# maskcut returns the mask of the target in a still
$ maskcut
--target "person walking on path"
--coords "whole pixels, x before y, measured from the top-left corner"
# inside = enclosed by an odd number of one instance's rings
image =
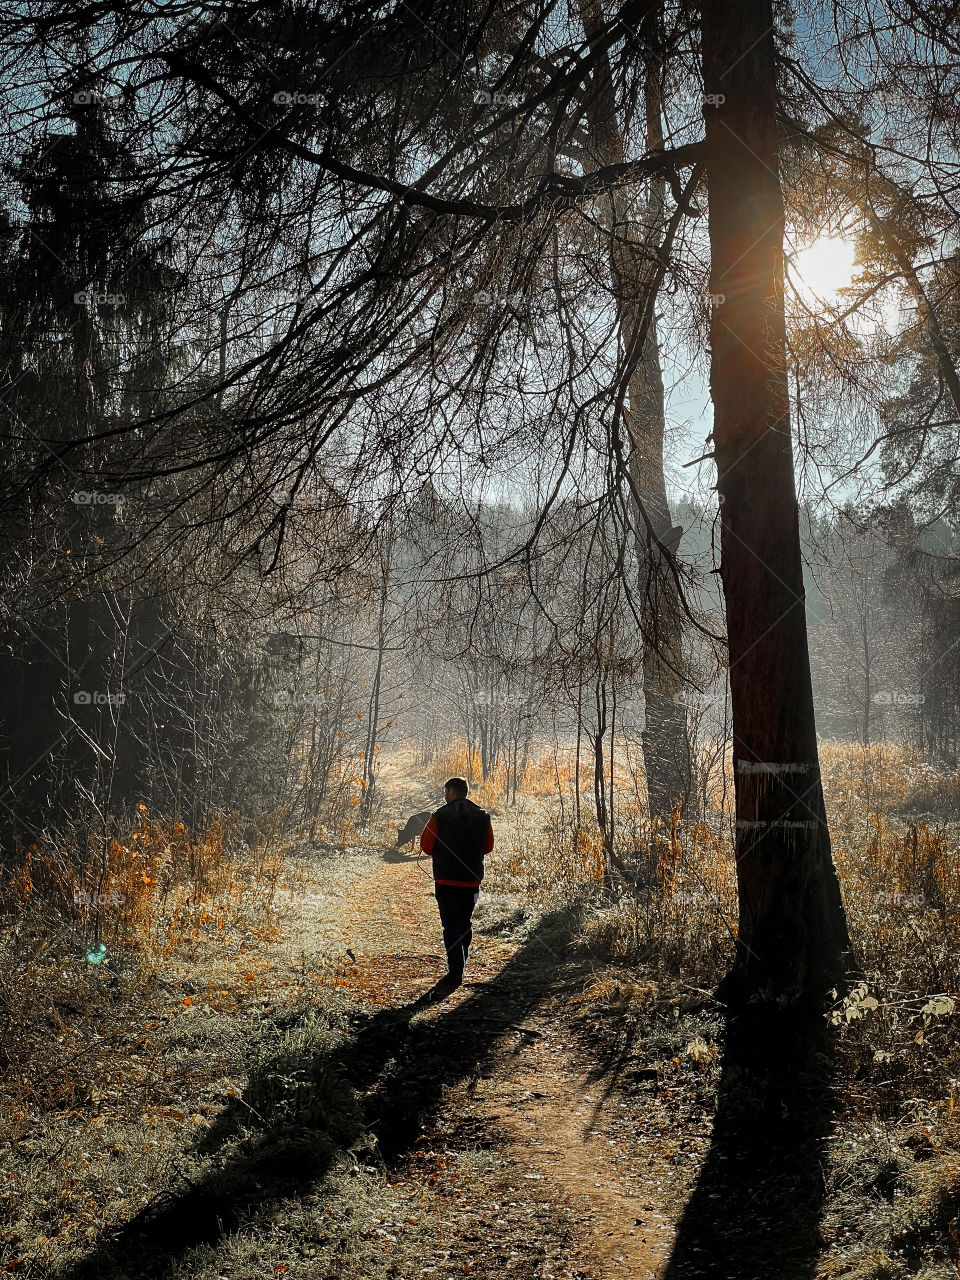
[[[471,920],[484,874],[484,855],[493,851],[494,840],[490,814],[467,798],[469,787],[464,778],[454,777],[447,781],[444,788],[445,804],[434,812],[420,836],[420,849],[432,859],[434,881],[449,971],[442,984],[454,987],[461,985],[472,938]]]

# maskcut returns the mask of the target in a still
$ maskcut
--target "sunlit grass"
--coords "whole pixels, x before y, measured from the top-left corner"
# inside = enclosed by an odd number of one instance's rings
[[[264,837],[247,844],[226,820],[199,834],[140,808],[133,822],[81,839],[69,834],[28,850],[3,885],[0,994],[5,1016],[0,1143],[17,1161],[0,1167],[9,1205],[17,1205],[5,1238],[8,1261],[23,1256],[50,1262],[78,1256],[108,1223],[125,1221],[163,1184],[171,1153],[188,1147],[243,1084],[249,1037],[263,1010],[338,996],[343,974],[295,973],[277,952],[302,896],[306,863],[291,857],[297,842]],[[495,812],[496,850],[488,861],[487,894],[522,903],[528,916],[576,897],[586,907],[577,949],[595,974],[582,998],[614,1007],[618,1017],[673,990],[708,993],[729,966],[737,924],[729,759],[706,778],[704,811],[661,831],[650,830],[638,750],[623,751],[616,764],[614,853],[627,874],[609,875],[587,761],[581,760],[579,796],[573,750],[542,746],[527,761],[515,804],[502,765],[480,781],[478,760],[456,741],[430,761],[423,785],[437,790],[450,774],[473,774],[475,800]],[[907,747],[823,744],[821,756],[833,848],[852,936],[870,999],[839,1009],[846,1123],[925,1126],[943,1147],[942,1170],[960,1170],[957,1089],[960,1059],[951,1000],[960,998],[960,847],[956,822],[933,817],[938,805],[950,813],[960,792],[957,776],[935,769]],[[355,846],[379,857],[395,836],[392,811],[365,828],[354,808],[332,816],[320,850]],[[943,1172],[929,1189],[930,1214],[937,1212]]]

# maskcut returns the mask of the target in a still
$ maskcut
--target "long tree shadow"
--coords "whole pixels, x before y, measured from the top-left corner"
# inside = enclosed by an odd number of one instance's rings
[[[268,1224],[283,1200],[314,1189],[345,1150],[371,1147],[371,1134],[385,1162],[401,1157],[437,1109],[444,1090],[486,1065],[509,1025],[528,1016],[548,994],[558,958],[577,927],[580,911],[566,908],[544,917],[495,980],[472,989],[468,999],[429,1020],[410,1022],[429,1003],[424,996],[403,1007],[354,1016],[347,1040],[334,1044],[328,1040],[311,1053],[309,1035],[297,1037],[298,1026],[288,1026],[287,1046],[252,1073],[248,1085],[192,1148],[192,1155],[208,1158],[213,1166],[197,1181],[165,1193],[83,1261],[59,1273],[61,1280],[107,1280],[120,1275],[136,1280],[160,1276],[193,1247],[214,1244],[241,1225]]]
[[[810,1280],[815,1273],[825,1192],[823,1165],[825,1141],[831,1130],[833,1065],[830,1036],[823,1017],[769,1005],[756,1005],[727,1020],[724,1059],[710,1150],[681,1219],[669,1262],[660,1274],[663,1280]]]

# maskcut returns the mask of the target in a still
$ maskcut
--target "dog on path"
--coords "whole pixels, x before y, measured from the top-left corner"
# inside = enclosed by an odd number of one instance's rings
[[[416,840],[421,834],[432,816],[431,811],[423,811],[410,816],[404,825],[398,829],[396,846],[398,849]]]

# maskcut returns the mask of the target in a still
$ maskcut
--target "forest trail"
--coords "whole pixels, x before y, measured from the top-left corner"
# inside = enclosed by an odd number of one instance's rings
[[[390,1171],[400,1168],[396,1155],[410,1156],[402,1182],[410,1196],[452,1196],[468,1230],[438,1242],[438,1266],[423,1265],[423,1274],[518,1274],[563,1280],[579,1278],[653,1280],[668,1256],[673,1233],[667,1209],[657,1204],[655,1191],[661,1155],[655,1138],[644,1144],[635,1111],[588,1060],[567,1017],[571,992],[557,983],[562,966],[549,940],[536,935],[518,942],[479,920],[465,985],[438,1004],[416,1007],[416,1001],[445,972],[432,881],[414,858],[388,851],[363,860],[345,897],[319,895],[304,901],[300,919],[303,946],[314,951],[338,942],[356,958],[343,971],[342,983],[353,1001],[375,1013],[403,1012],[414,1035],[443,1064],[452,1064],[439,1091],[430,1080],[422,1091],[431,1105],[418,1111],[420,1133],[397,1141],[388,1133],[396,1105],[406,1106],[410,1089],[389,1093],[380,1113],[388,1122],[379,1137]],[[481,1174],[464,1177],[462,1161],[455,1191],[442,1174],[464,1143],[485,1152],[498,1167],[495,1187]],[[529,1256],[531,1208],[566,1224],[559,1249],[537,1262]],[[420,1063],[411,1061],[408,1085],[418,1092]]]

